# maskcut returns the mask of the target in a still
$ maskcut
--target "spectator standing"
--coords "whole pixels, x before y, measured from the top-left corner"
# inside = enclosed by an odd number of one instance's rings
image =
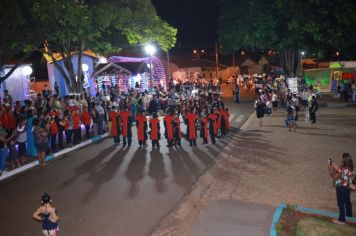
[[[333,180],[336,188],[337,203],[339,210],[339,218],[333,220],[334,223],[339,224],[345,224],[346,218],[345,216],[352,217],[352,206],[350,197],[351,189],[355,191],[355,187],[352,182],[354,178],[354,165],[351,157],[349,153],[344,153],[342,157],[342,162],[340,167],[334,162],[331,160],[328,161],[330,162],[329,169],[329,173]]]
[[[12,134],[9,138],[8,136],[7,138],[8,134],[4,128],[3,127],[1,121],[0,122],[0,176],[1,176],[6,167],[6,162],[7,154],[8,154],[6,146],[7,142],[11,140],[13,138]]]
[[[30,107],[27,113],[27,124],[26,128],[27,134],[27,156],[36,157],[38,154],[37,150],[35,146],[35,141],[33,131],[33,122],[35,118],[34,117],[34,108],[32,107]]]
[[[82,118],[81,118],[84,125],[85,126],[86,136],[87,139],[90,138],[90,132],[91,120],[91,116],[88,110],[88,108],[89,107],[85,106],[83,108]]]
[[[36,148],[38,152],[38,159],[41,167],[44,167],[45,165],[45,158],[46,152],[48,149],[48,126],[44,128],[41,127],[39,119],[35,119],[33,122],[34,128],[34,132],[35,142]]]
[[[17,139],[16,139],[18,146],[18,154],[20,159],[20,163],[23,164],[27,163],[26,162],[25,158],[26,152],[27,133],[26,126],[26,120],[23,118],[21,118],[18,123],[16,131],[17,133]]]
[[[315,95],[314,96],[313,94],[311,103],[310,105],[309,110],[311,122],[313,124],[317,123],[316,122],[316,111],[317,111],[319,106]]]

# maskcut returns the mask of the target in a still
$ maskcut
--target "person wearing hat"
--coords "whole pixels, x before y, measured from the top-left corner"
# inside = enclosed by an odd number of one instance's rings
[[[218,127],[217,122],[217,115],[215,114],[213,109],[212,108],[208,117],[209,119],[209,133],[213,144],[217,143],[216,142],[215,138],[217,134]]]
[[[45,236],[54,236],[58,233],[56,232],[60,229],[58,227],[59,217],[56,210],[53,206],[52,204],[52,200],[51,196],[47,193],[43,193],[41,197],[41,206],[37,208],[37,209],[33,214],[33,219],[38,221],[42,223],[42,234]]]

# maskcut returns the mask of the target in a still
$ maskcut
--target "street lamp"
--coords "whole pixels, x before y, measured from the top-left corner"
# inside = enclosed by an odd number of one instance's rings
[[[303,58],[305,54],[305,51],[301,51],[300,53],[301,55],[300,67],[301,65],[300,69],[301,67],[301,75],[303,78]]]
[[[31,67],[27,65],[22,68],[22,73],[26,76],[27,76],[31,75],[33,71],[32,68],[33,67]]]
[[[150,61],[150,92],[153,92],[153,69],[152,60],[152,56],[155,54],[156,50],[155,46],[151,44],[147,44],[144,48],[145,52],[151,57],[149,57]]]
[[[89,86],[90,87],[88,78],[88,74],[87,71],[89,70],[89,66],[87,64],[83,63],[82,66],[82,70],[84,73],[84,82],[83,86],[86,90]]]

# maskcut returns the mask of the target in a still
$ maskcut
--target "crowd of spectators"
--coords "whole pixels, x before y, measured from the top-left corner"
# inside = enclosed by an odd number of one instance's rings
[[[203,116],[215,112],[215,109],[225,109],[219,93],[219,86],[203,83],[191,83],[187,82],[175,84],[169,94],[162,87],[155,87],[153,91],[140,91],[137,87],[127,91],[122,91],[116,86],[105,88],[94,96],[90,96],[88,90],[78,94],[74,94],[62,97],[58,95],[58,90],[50,91],[46,85],[42,92],[29,100],[21,101],[13,101],[11,94],[6,89],[0,105],[0,174],[8,167],[12,169],[22,165],[29,161],[27,157],[38,157],[41,166],[45,165],[44,159],[47,153],[54,153],[65,148],[79,144],[84,139],[88,139],[93,136],[105,133],[110,127],[110,121],[109,114],[112,109],[119,110],[128,109],[130,113],[131,124],[134,125],[137,112],[144,112],[147,116],[155,114],[162,116],[169,113],[184,117],[188,111],[194,111],[201,120]]]

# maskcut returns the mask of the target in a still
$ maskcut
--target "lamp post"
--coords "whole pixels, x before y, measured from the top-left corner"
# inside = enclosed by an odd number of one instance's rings
[[[153,90],[153,72],[152,57],[155,53],[156,52],[156,48],[151,44],[147,44],[144,48],[146,53],[151,57],[149,57],[150,63],[150,91],[152,94]]]
[[[301,73],[301,77],[303,77],[303,58],[305,54],[305,51],[301,51],[300,53],[301,57],[300,65]]]

